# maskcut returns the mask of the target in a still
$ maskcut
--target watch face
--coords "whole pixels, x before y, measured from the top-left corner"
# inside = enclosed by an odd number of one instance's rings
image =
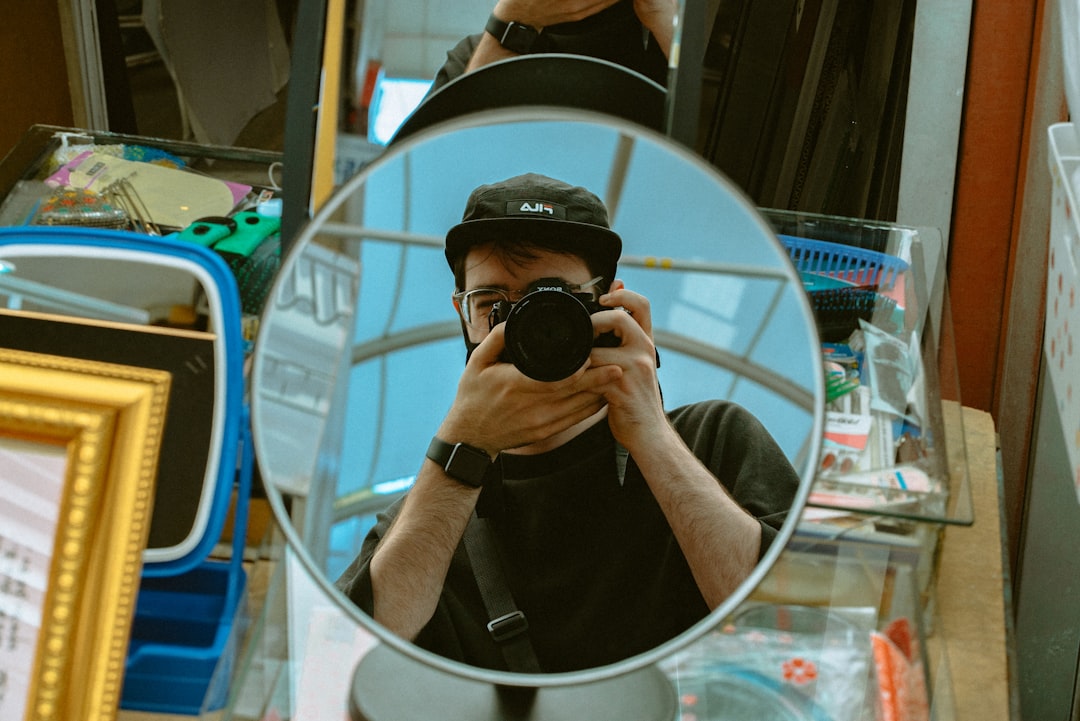
[[[492,460],[485,452],[458,443],[453,449],[445,467],[447,474],[462,482],[475,487],[480,487]]]
[[[501,45],[507,49],[519,53],[525,54],[531,52],[533,46],[538,36],[538,31],[530,26],[514,22],[510,22],[505,32],[501,41]]]

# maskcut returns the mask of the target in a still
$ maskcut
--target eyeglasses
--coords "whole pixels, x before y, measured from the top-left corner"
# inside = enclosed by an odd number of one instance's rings
[[[478,288],[473,290],[456,292],[452,296],[466,324],[478,330],[488,330],[488,318],[496,303],[506,301],[514,304],[522,299],[531,289],[513,291],[497,288]],[[596,286],[604,279],[601,275],[579,285],[567,284],[568,291],[573,294],[582,293],[590,293],[594,302],[598,300],[601,291]]]

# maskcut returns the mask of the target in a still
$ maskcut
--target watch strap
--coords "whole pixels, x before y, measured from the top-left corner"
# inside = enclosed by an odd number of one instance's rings
[[[475,488],[481,488],[492,463],[490,456],[484,450],[462,443],[451,444],[437,437],[432,438],[426,453],[426,457],[441,466],[449,477],[467,486]]]
[[[521,54],[527,54],[532,52],[541,31],[531,26],[513,21],[502,21],[491,13],[485,27],[486,32],[495,37],[501,46],[513,52]]]

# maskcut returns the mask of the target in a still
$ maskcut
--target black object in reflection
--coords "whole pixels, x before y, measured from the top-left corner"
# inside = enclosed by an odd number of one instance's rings
[[[403,123],[391,141],[390,145],[433,125],[460,116],[480,111],[519,106],[543,106],[569,108],[609,114],[662,132],[664,124],[666,91],[661,85],[639,73],[608,61],[571,54],[539,54],[518,57],[486,65],[459,77],[429,95]]]

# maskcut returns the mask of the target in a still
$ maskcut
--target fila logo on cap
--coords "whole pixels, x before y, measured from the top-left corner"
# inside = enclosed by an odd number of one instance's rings
[[[515,200],[507,202],[506,209],[506,215],[538,215],[561,219],[566,219],[566,211],[563,206],[540,200]]]
[[[526,201],[527,202],[523,202],[519,210],[522,212],[541,213],[545,213],[552,216],[554,213],[553,207],[549,204],[539,202],[532,204]]]

